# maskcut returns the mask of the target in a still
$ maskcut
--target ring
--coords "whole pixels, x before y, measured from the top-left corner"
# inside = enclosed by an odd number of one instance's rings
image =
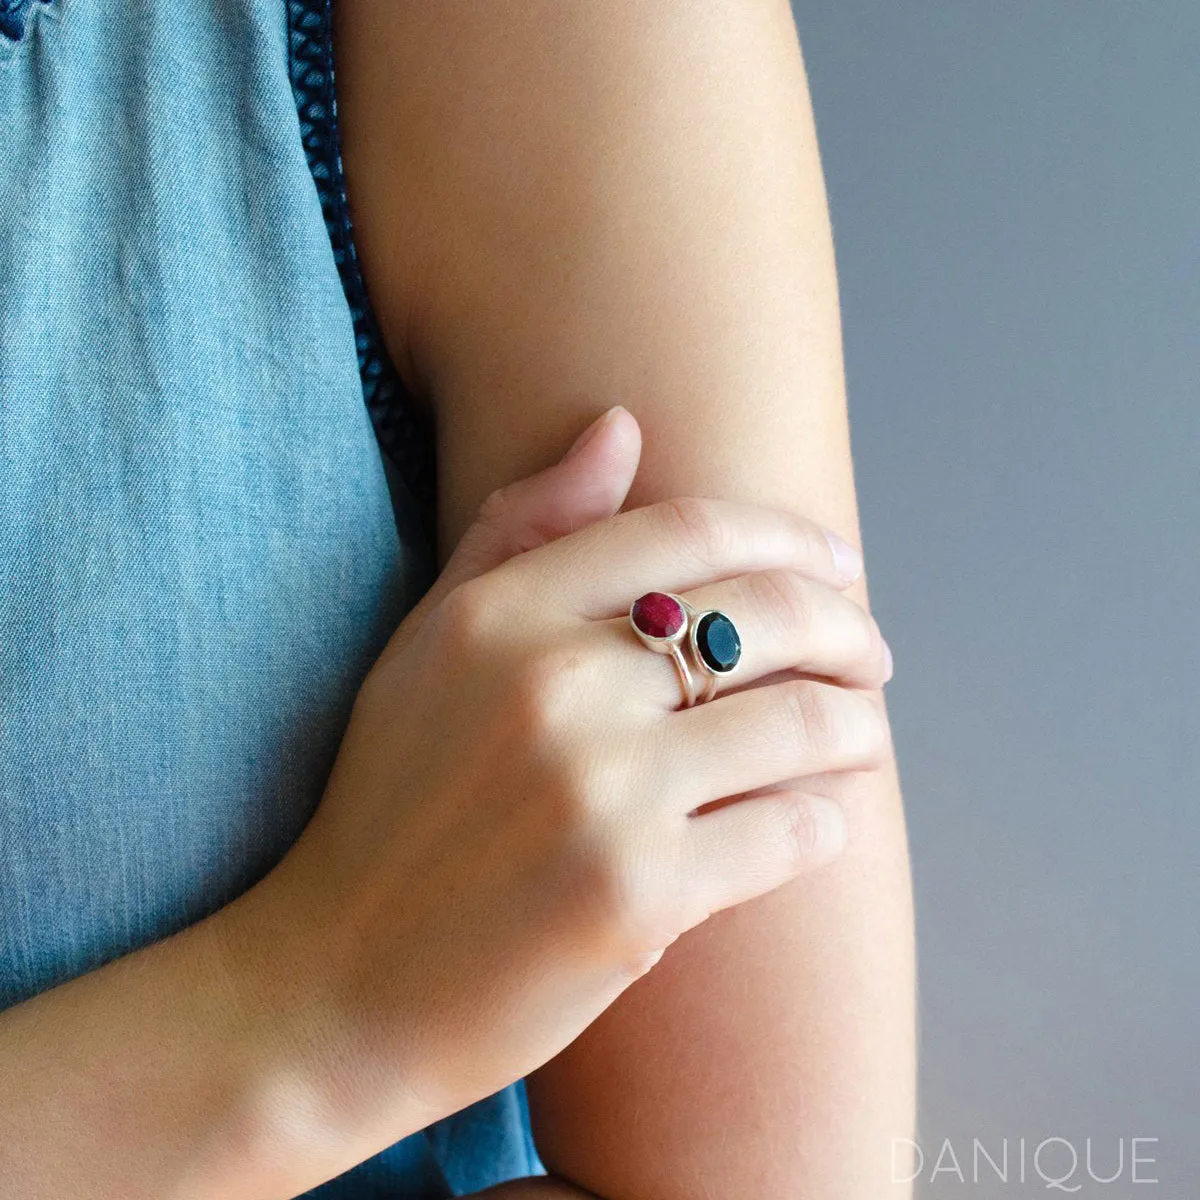
[[[696,690],[692,675],[681,649],[688,634],[687,606],[680,596],[669,593],[651,591],[633,601],[629,611],[630,624],[642,643],[657,653],[670,655],[675,665],[683,691],[685,708],[696,704]]]
[[[741,657],[741,639],[735,624],[729,616],[720,610],[710,609],[699,613],[688,601],[680,599],[689,619],[687,639],[694,659],[706,677],[703,690],[696,703],[706,702],[715,696],[720,677],[733,671]]]

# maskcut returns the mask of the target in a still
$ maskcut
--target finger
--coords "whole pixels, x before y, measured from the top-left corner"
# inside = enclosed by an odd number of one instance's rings
[[[473,523],[465,532],[435,582],[408,615],[380,655],[381,662],[398,653],[415,634],[427,616],[455,586],[490,570],[512,557],[613,515],[624,501],[636,473],[641,447],[640,428],[635,418],[622,406],[615,406],[589,425],[560,461],[531,476],[491,492]]]
[[[493,568],[506,560],[612,516],[621,508],[636,473],[641,447],[640,427],[628,410],[616,405],[590,425],[559,462],[532,476],[514,482],[492,492],[480,507],[478,518],[464,534],[438,581],[444,591]]]
[[[870,769],[881,765],[891,741],[882,704],[869,693],[802,679],[785,681],[724,695],[695,707],[665,714],[660,741],[670,793],[687,812],[714,800],[767,786],[785,780],[829,772]]]
[[[827,797],[792,788],[753,796],[704,814],[688,818],[687,853],[692,866],[691,877],[700,891],[697,901],[709,914],[763,895],[802,874],[839,857],[845,847],[847,836],[846,820],[841,806]]]
[[[626,612],[635,597],[652,590],[678,592],[751,571],[779,568],[795,569],[838,588],[849,586],[861,573],[861,556],[833,533],[790,511],[725,500],[683,497],[624,512],[513,559],[498,569],[519,596],[552,596],[558,608],[585,618],[602,619]]]
[[[774,569],[743,575],[681,594],[699,612],[718,609],[731,619],[739,635],[742,650],[733,671],[718,677],[719,693],[787,671],[820,677],[856,688],[881,688],[890,676],[890,658],[877,622],[862,606],[838,590],[795,571]],[[662,656],[646,655],[639,674],[645,676],[644,694],[653,696],[665,708],[676,709],[682,697],[673,671],[664,671],[653,659]],[[637,650],[646,650],[629,629],[622,638]],[[696,669],[694,657],[690,660],[699,686],[708,678]],[[628,680],[626,672],[614,676]]]

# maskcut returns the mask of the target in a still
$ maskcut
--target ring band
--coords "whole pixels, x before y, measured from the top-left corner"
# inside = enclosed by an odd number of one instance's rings
[[[697,703],[707,702],[715,696],[719,679],[733,671],[741,657],[741,640],[736,626],[730,617],[720,610],[710,609],[699,612],[688,602],[680,598],[688,618],[687,640],[693,660],[705,678]]]
[[[682,598],[672,593],[648,592],[634,600],[630,607],[629,618],[631,626],[641,642],[657,653],[669,655],[674,663],[683,692],[684,707],[692,707],[696,702],[696,690],[691,671],[681,649],[689,635],[688,605]]]

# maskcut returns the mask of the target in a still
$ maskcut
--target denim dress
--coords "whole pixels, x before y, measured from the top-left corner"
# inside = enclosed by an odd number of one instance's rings
[[[396,625],[433,581],[433,431],[412,407],[381,345],[354,254],[338,151],[327,0],[0,0],[0,1010],[176,931],[222,906],[264,875],[291,846],[319,801],[360,681]],[[542,1170],[532,1142],[522,1083],[414,1134],[309,1195],[343,1200],[451,1197]]]

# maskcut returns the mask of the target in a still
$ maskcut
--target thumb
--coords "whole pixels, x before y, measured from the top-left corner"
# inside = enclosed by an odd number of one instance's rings
[[[621,406],[614,406],[588,426],[558,462],[535,474],[496,490],[485,500],[474,523],[466,530],[438,579],[438,586],[445,590],[489,570],[517,554],[536,547],[617,513],[628,493],[639,463],[641,444],[640,429],[634,416]]]
[[[559,461],[535,474],[497,489],[486,498],[475,520],[464,533],[436,581],[396,631],[381,657],[390,658],[421,624],[425,615],[455,586],[492,569],[512,557],[616,514],[625,500],[637,470],[641,449],[641,431],[635,417],[618,404],[589,424]]]

